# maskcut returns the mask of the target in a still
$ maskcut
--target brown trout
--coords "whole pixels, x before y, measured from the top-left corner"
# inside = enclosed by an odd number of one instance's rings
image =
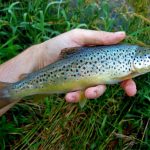
[[[104,46],[84,47],[64,49],[60,55],[61,57],[58,61],[43,68],[26,76],[23,80],[11,84],[7,84],[4,88],[0,90],[0,108],[1,108],[20,99],[24,97],[33,95],[42,94],[64,93],[72,91],[83,90],[88,87],[93,86],[100,84],[114,84],[124,80],[132,78],[150,71],[150,47],[142,47],[135,45],[128,45],[120,44],[118,45]]]

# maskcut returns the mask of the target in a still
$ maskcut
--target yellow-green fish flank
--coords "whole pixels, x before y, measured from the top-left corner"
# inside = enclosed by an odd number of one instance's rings
[[[135,45],[123,45],[119,44],[121,45],[102,46],[88,47],[74,48],[66,50],[62,50],[61,59],[54,63],[49,65],[44,68],[40,70],[30,74],[22,80],[18,82],[11,84],[0,90],[0,107],[3,107],[5,102],[7,104],[13,101],[30,95],[41,94],[64,93],[71,91],[81,90],[86,88],[92,86],[100,84],[113,84],[117,83],[126,79],[132,78],[150,71],[150,48],[146,47],[142,47]]]

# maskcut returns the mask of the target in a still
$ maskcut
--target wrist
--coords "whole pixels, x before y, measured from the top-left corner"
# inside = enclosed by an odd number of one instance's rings
[[[36,45],[34,46],[33,46],[27,49],[15,57],[4,63],[0,66],[0,81],[7,82],[14,82],[18,81],[21,74],[26,74],[30,73],[35,70],[36,64],[36,60],[38,56],[38,47],[40,46]]]

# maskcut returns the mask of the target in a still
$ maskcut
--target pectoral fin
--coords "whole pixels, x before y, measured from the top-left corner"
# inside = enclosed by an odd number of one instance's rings
[[[139,73],[137,72],[132,72],[132,73],[126,76],[125,76],[118,78],[117,79],[121,81],[127,80],[135,77],[139,75]]]

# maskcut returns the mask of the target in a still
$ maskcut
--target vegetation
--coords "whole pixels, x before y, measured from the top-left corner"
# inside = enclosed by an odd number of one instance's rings
[[[40,102],[34,102],[31,100],[26,100],[22,101],[0,118],[0,149],[29,149],[33,150],[40,149],[100,149],[125,149],[150,149],[150,74],[146,74],[135,79],[138,87],[138,92],[136,96],[131,98],[127,97],[119,86],[120,85],[109,86],[105,94],[101,97],[95,100],[88,101],[87,105],[82,109],[76,104],[68,104],[63,101],[63,96],[53,95],[44,99]],[[131,0],[126,1],[122,0],[115,0],[111,3],[106,0],[97,1],[91,0],[75,0],[71,1],[63,0],[58,1],[50,0],[45,1],[37,0],[27,1],[29,0],[19,1],[12,0],[6,1],[0,0],[0,61],[1,63],[13,57],[31,45],[42,42],[63,32],[69,31],[74,28],[85,28],[89,29],[110,31],[125,30],[128,36],[124,42],[128,43],[144,45],[150,45],[150,9],[148,9],[150,2],[149,0],[139,0],[135,1]]]

